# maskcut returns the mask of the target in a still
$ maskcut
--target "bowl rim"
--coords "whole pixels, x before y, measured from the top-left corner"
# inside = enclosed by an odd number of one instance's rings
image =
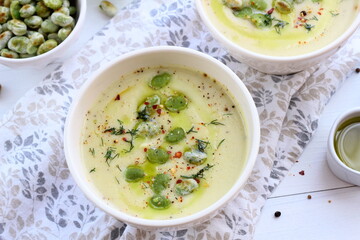
[[[226,44],[223,45],[229,46],[233,49],[237,50],[242,54],[261,60],[271,61],[277,63],[293,62],[303,60],[311,59],[316,58],[338,47],[345,41],[350,38],[360,25],[360,11],[358,10],[357,16],[353,21],[351,25],[339,36],[328,44],[314,51],[308,53],[292,56],[273,56],[259,53],[251,51],[235,43],[228,38],[223,35],[216,27],[214,27],[205,10],[202,2],[205,0],[196,0],[196,7],[201,18],[205,24],[209,29],[211,33],[215,35],[214,38],[220,40]]]
[[[328,161],[332,161],[334,162],[343,169],[347,171],[357,175],[360,177],[360,171],[353,169],[348,166],[343,162],[340,159],[336,152],[334,144],[335,134],[337,128],[345,121],[353,117],[359,116],[360,118],[360,107],[356,107],[345,111],[338,116],[334,122],[330,130],[330,132],[328,138],[328,151],[331,156],[331,159],[328,158]]]
[[[157,46],[155,47],[149,47],[132,51],[124,54],[114,59],[97,70],[84,84],[79,91],[71,106],[66,119],[64,133],[64,148],[66,160],[70,171],[75,181],[87,198],[107,213],[122,221],[137,226],[155,228],[170,228],[194,223],[207,216],[212,213],[216,213],[221,208],[231,200],[237,196],[242,187],[246,182],[250,175],[254,167],[260,144],[260,122],[257,110],[253,99],[245,85],[233,71],[224,64],[212,57],[204,53],[188,48],[172,46]],[[221,68],[234,82],[240,89],[243,93],[245,98],[248,99],[248,106],[250,114],[249,118],[252,119],[252,123],[254,127],[253,132],[253,140],[250,145],[248,154],[247,163],[234,184],[226,194],[208,207],[190,215],[173,219],[158,220],[154,219],[145,219],[124,213],[119,210],[116,211],[94,194],[87,190],[91,190],[86,185],[84,179],[80,179],[78,174],[76,174],[75,161],[72,159],[71,148],[67,143],[71,138],[71,123],[82,97],[94,81],[101,76],[103,72],[124,61],[128,58],[135,57],[144,54],[150,54],[159,52],[167,53],[170,52],[179,52],[191,55],[196,55],[205,61],[209,61]]]
[[[87,0],[75,0],[80,2],[81,4],[81,8],[76,22],[74,28],[68,37],[56,47],[53,49],[43,54],[31,57],[25,58],[20,58],[16,59],[12,58],[0,57],[0,63],[5,64],[17,64],[15,63],[21,64],[32,63],[35,61],[40,61],[44,60],[52,55],[51,59],[56,58],[58,57],[56,56],[59,51],[64,51],[64,47],[68,46],[69,42],[70,42],[76,37],[83,26],[84,25],[87,7]]]

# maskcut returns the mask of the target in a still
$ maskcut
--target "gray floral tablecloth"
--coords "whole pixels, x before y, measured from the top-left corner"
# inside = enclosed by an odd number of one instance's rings
[[[337,54],[322,64],[296,74],[283,76],[267,75],[256,71],[237,61],[216,42],[202,23],[196,11],[193,0],[134,0],[115,17],[85,46],[74,56],[62,63],[36,87],[28,92],[0,122],[0,239],[172,239],[252,239],[263,205],[297,159],[312,136],[318,125],[318,119],[326,103],[359,62],[360,58],[360,37],[359,33]],[[227,65],[243,80],[250,91],[256,104],[261,121],[261,145],[255,168],[239,196],[211,220],[192,228],[169,232],[155,232],[141,230],[127,225],[106,214],[87,200],[72,179],[66,164],[63,148],[63,137],[64,123],[70,105],[78,90],[91,74],[113,58],[131,50],[158,45],[173,45],[192,48],[210,55]]]

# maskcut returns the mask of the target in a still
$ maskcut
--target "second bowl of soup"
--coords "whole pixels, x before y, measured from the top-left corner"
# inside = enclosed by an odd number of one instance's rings
[[[331,0],[245,0],[197,0],[197,8],[203,20],[215,38],[236,57],[240,60],[265,73],[286,74],[300,71],[317,63],[336,52],[341,45],[349,38],[360,24],[359,6],[360,0],[335,1]]]

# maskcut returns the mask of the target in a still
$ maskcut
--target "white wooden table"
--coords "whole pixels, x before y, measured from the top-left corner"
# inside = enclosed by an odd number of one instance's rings
[[[255,240],[281,239],[292,240],[316,240],[336,240],[341,239],[345,240],[360,239],[360,188],[344,182],[336,178],[329,169],[326,162],[326,141],[331,126],[337,116],[342,112],[353,107],[360,106],[360,74],[354,73],[344,84],[340,90],[334,95],[322,114],[317,132],[299,160],[284,179],[267,202],[263,210],[262,215],[256,229]],[[0,118],[10,110],[24,93],[33,87],[48,75],[56,65],[50,65],[42,71],[32,70],[15,70],[0,66],[0,83],[3,87],[0,93]],[[107,17],[99,13],[97,7],[99,0],[88,1],[88,13],[83,36],[77,44],[81,47],[108,21]],[[128,1],[114,1],[119,8]],[[273,216],[276,211],[283,213],[278,219]],[[305,174],[303,176],[298,173],[303,170]],[[307,199],[310,194],[312,199]]]

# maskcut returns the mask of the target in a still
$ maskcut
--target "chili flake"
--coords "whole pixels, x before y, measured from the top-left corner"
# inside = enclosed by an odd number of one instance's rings
[[[305,174],[304,170],[303,170],[298,173],[303,176],[305,175]]]

